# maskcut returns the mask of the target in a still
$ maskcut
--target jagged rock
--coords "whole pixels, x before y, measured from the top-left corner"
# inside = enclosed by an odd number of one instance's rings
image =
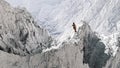
[[[108,62],[107,60],[107,64],[105,68],[120,68],[120,47],[119,47],[117,51],[117,54],[113,57],[110,58]],[[119,37],[118,40],[118,46],[120,46],[120,44]]]
[[[0,49],[3,51],[10,53],[18,54],[19,55],[24,55],[22,56],[29,54],[34,54],[36,52],[36,48],[40,50],[38,51],[41,52],[41,50],[51,46],[49,41],[52,41],[51,38],[45,29],[43,29],[37,25],[36,24],[36,23],[31,16],[25,9],[11,8],[10,5],[3,0],[0,0]],[[41,43],[44,45],[43,47],[41,44]]]
[[[45,53],[44,53],[40,55],[36,55],[32,57],[30,58],[32,59],[30,59],[32,63],[29,65],[31,65],[37,61],[37,59],[38,56],[41,57],[38,63],[40,64],[36,67],[47,68],[103,68],[106,64],[110,57],[110,55],[106,55],[108,54],[104,53],[105,49],[105,45],[101,42],[100,43],[100,39],[96,36],[92,30],[91,30],[89,25],[85,23],[86,24],[82,24],[84,25],[78,29],[80,30],[75,35],[72,40],[67,41],[69,42],[64,42],[62,47],[60,49],[56,50],[56,48],[54,51],[54,49]],[[74,42],[74,40],[79,40],[78,42]],[[37,65],[37,63],[33,66],[29,66],[32,67],[33,67]],[[36,61],[34,61],[35,59]]]
[[[90,27],[90,26],[85,23],[84,23],[82,27],[80,28],[81,32],[79,33],[83,33],[81,37],[83,37],[83,53],[84,51],[83,58],[83,63],[87,63],[88,64],[90,68],[101,68],[106,65],[107,60],[110,58],[110,55],[106,55],[108,54],[104,53],[105,51],[105,46],[95,34],[94,31],[93,33]]]
[[[19,68],[20,65],[21,67],[22,68],[81,68],[79,67],[84,68],[103,68],[101,67],[105,66],[106,61],[109,59],[109,56],[104,53],[105,47],[102,43],[99,43],[99,40],[95,35],[90,29],[90,27],[86,24],[84,24],[75,35],[72,39],[67,42],[65,42],[61,45],[64,46],[58,49],[53,49],[53,50],[42,53],[36,54],[32,56],[30,56],[22,57],[9,54],[5,54],[5,56],[10,56],[9,58],[7,57],[9,61],[10,63],[11,61],[11,64],[7,63],[6,59],[3,59],[4,62],[5,60],[5,62],[3,66],[2,64],[1,66],[5,67],[4,65],[8,65],[8,66],[13,68],[16,67],[14,68]],[[11,57],[15,58],[17,60],[11,60]],[[75,40],[78,40],[78,42],[73,41]],[[94,43],[93,45],[93,41],[97,41]],[[83,50],[83,49],[85,45],[85,50]],[[88,49],[88,46],[92,46],[90,47]],[[2,54],[4,54],[3,51]],[[83,44],[86,43],[88,44]],[[6,68],[8,68],[7,66]],[[85,60],[86,59],[88,60]]]

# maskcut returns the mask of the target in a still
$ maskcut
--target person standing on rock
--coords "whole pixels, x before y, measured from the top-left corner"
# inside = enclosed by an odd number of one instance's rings
[[[73,25],[72,25],[75,32],[77,32],[76,29],[76,25],[73,21]]]

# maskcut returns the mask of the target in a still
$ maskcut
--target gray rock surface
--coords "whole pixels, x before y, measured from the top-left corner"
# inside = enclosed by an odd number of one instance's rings
[[[0,0],[0,49],[3,51],[10,53],[12,53],[24,56],[25,55],[33,53],[31,54],[33,54],[37,52],[41,52],[42,49],[45,49],[51,46],[50,43],[51,41],[52,43],[52,39],[51,38],[45,29],[42,29],[40,26],[36,25],[36,23],[31,16],[26,10],[22,9],[15,8],[11,8],[10,5],[3,0]]]
[[[10,5],[3,0],[0,0],[0,68],[120,68],[120,54],[119,49],[117,55],[114,57],[110,57],[110,55],[104,53],[105,49],[105,46],[95,34],[91,29],[89,25],[85,23],[79,28],[78,33],[77,31],[72,39],[68,39],[67,41],[62,43],[60,48],[58,49],[54,49],[46,52],[42,52],[42,50],[48,48],[52,46],[51,44],[53,40],[49,35],[45,29],[43,29],[36,25],[35,21],[33,19],[29,13],[25,10],[20,9],[16,8],[11,8]]]

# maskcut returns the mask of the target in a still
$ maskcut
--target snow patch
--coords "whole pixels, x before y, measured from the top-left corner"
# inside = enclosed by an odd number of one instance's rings
[[[109,54],[113,56],[115,56],[117,52],[118,48],[117,44],[118,46],[118,41],[119,33],[115,33],[107,36],[103,34],[99,35],[97,33],[97,36],[101,39],[101,43],[102,42],[105,44],[106,48],[105,53]]]

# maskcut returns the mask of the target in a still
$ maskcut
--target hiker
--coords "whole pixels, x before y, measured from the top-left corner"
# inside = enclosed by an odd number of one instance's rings
[[[76,26],[74,22],[73,21],[73,25],[72,25],[75,32],[78,32],[76,30]]]

